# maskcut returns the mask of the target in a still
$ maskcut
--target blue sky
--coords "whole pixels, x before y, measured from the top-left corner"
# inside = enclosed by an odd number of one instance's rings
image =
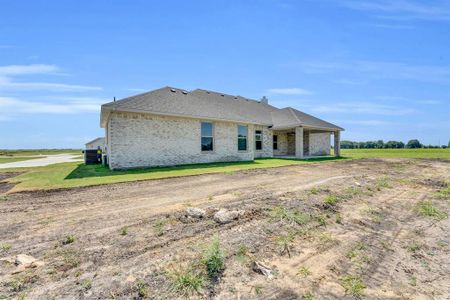
[[[271,104],[280,107],[291,106],[345,127],[343,138],[353,140],[406,140],[416,138],[427,144],[447,144],[450,136],[450,1],[378,0],[250,1],[11,1],[0,0],[0,148],[21,148],[82,147],[86,141],[104,134],[99,125],[99,104],[164,86],[171,86],[187,89],[203,88],[258,99],[265,95]]]

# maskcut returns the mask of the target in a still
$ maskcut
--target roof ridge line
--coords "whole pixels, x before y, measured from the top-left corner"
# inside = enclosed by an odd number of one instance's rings
[[[288,107],[288,109],[297,121],[302,125],[304,124],[298,117],[294,112],[293,110],[295,110],[291,107]]]

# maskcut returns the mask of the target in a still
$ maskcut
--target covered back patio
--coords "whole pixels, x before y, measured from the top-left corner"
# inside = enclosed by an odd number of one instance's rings
[[[273,129],[273,157],[308,158],[319,156],[329,156],[331,148],[331,134],[333,134],[334,140],[334,156],[340,156],[340,131],[334,131],[325,129],[297,126],[299,127],[283,128]]]

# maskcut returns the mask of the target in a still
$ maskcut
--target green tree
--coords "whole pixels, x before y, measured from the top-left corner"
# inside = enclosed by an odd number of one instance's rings
[[[415,139],[408,141],[408,142],[406,146],[406,148],[422,148],[422,144],[416,139]]]

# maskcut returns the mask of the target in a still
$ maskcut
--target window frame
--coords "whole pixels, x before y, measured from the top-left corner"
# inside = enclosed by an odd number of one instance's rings
[[[214,138],[215,132],[215,125],[213,122],[207,121],[200,121],[200,149],[202,153],[211,153],[215,151],[215,136]],[[212,144],[211,142],[212,149],[210,150],[203,150],[203,146],[202,139],[204,138],[211,138],[212,140]],[[211,124],[211,136],[203,135],[202,129],[203,125],[203,123]]]
[[[273,150],[278,150],[278,135],[273,135],[272,143],[273,145]]]
[[[248,146],[248,132],[249,130],[248,125],[237,125],[237,148],[238,152],[247,152],[249,147]],[[246,129],[246,133],[245,137],[240,137],[239,135],[239,131],[240,127],[245,127]],[[245,139],[245,149],[241,150],[240,148],[239,150],[239,141],[243,139]]]
[[[263,151],[263,130],[255,130],[254,138],[255,144],[255,151]],[[257,144],[257,142],[260,142],[260,149],[258,149]],[[257,138],[259,135],[259,141]]]

